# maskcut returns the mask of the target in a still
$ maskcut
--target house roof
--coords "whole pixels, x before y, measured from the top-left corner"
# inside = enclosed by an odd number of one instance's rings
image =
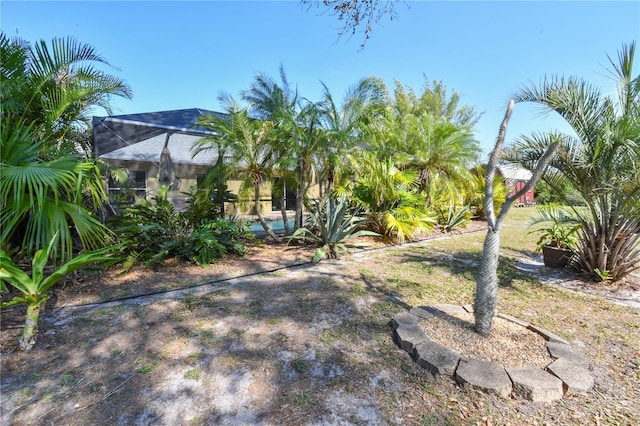
[[[510,163],[497,164],[496,168],[505,179],[516,180],[528,181],[531,179],[532,175],[531,171],[514,164]]]
[[[168,146],[173,164],[210,165],[216,162],[218,153],[215,148],[208,150],[199,152],[194,157],[192,148],[194,143],[202,139],[202,136],[188,134],[174,133],[169,136]],[[100,159],[107,160],[121,160],[147,162],[159,163],[161,153],[163,149],[167,134],[164,133],[133,144],[129,145],[99,156]]]
[[[194,125],[200,117],[204,115],[212,115],[225,118],[226,114],[198,108],[187,109],[164,111],[142,113],[102,117],[94,117],[94,123],[96,118],[103,122],[111,122],[128,123],[136,125],[142,125],[169,130],[184,132],[203,134],[214,134],[210,130]]]
[[[212,115],[218,117],[226,117],[226,114],[199,108],[185,109],[100,117],[93,117],[92,121],[95,153],[100,157],[111,152],[125,148],[160,135],[173,134],[184,134],[202,137],[214,135],[213,131],[194,125],[202,115]],[[144,147],[138,147],[129,151],[137,153]]]

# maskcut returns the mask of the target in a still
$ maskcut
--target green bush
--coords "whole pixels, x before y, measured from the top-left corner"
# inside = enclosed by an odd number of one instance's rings
[[[253,236],[246,228],[229,219],[217,219],[213,220],[195,217],[188,212],[181,213],[175,212],[173,206],[166,196],[167,191],[164,187],[152,201],[146,201],[128,208],[122,213],[111,218],[109,224],[123,244],[122,254],[125,259],[122,269],[127,270],[136,263],[143,263],[147,265],[158,265],[170,258],[192,261],[200,265],[208,264],[230,253],[245,254],[247,250],[243,241]]]

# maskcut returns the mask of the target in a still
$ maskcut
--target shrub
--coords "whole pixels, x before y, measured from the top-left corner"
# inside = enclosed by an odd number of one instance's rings
[[[251,236],[248,230],[232,220],[224,219],[207,220],[206,218],[195,218],[189,212],[177,213],[166,196],[167,191],[164,187],[153,200],[129,207],[123,213],[110,218],[110,225],[118,236],[123,246],[124,270],[128,270],[134,263],[143,263],[149,265],[157,265],[170,258],[192,261],[200,265],[208,264],[224,256],[230,252],[242,255],[246,253],[246,247],[242,242]]]

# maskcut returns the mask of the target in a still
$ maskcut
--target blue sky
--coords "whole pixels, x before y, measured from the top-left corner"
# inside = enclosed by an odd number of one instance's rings
[[[448,88],[460,92],[463,102],[485,113],[476,127],[476,134],[486,153],[492,148],[510,94],[524,85],[552,74],[581,76],[602,88],[605,93],[614,93],[613,81],[606,75],[607,54],[615,58],[622,44],[640,40],[640,1],[579,2],[573,1],[549,2],[497,1],[408,2],[396,4],[397,17],[392,21],[384,18],[374,30],[364,49],[360,49],[362,35],[336,40],[340,25],[336,18],[316,8],[308,9],[296,1],[225,2],[213,1],[180,2],[160,1],[99,1],[44,2],[3,0],[0,6],[0,28],[9,35],[17,34],[27,41],[70,35],[93,46],[119,70],[112,71],[128,82],[134,90],[134,100],[116,100],[113,105],[117,113],[123,114],[197,107],[220,111],[217,96],[221,90],[238,97],[240,91],[248,87],[258,71],[277,78],[280,64],[284,66],[290,82],[296,84],[301,95],[314,101],[320,99],[323,81],[335,97],[340,99],[349,87],[365,76],[381,76],[390,87],[395,79],[419,92],[426,76],[431,80],[442,80]],[[540,117],[539,107],[516,105],[508,131],[508,141],[520,134],[554,128],[567,129],[553,116]]]

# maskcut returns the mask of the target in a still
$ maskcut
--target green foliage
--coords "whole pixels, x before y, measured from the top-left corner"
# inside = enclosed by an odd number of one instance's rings
[[[24,331],[19,343],[20,350],[29,350],[35,343],[37,332],[37,325],[39,317],[39,308],[48,298],[48,291],[58,282],[74,271],[92,263],[102,263],[117,260],[110,254],[120,246],[111,246],[90,252],[84,253],[71,259],[45,277],[45,269],[53,249],[56,245],[57,233],[45,248],[38,250],[33,257],[31,268],[31,276],[24,272],[20,266],[16,265],[4,250],[0,250],[0,291],[4,292],[8,291],[7,283],[20,293],[10,300],[1,303],[0,308],[4,308],[21,303],[28,306],[27,316]]]
[[[231,155],[231,163],[226,170],[233,170],[233,176],[241,181],[240,190],[240,197],[242,201],[249,199],[248,195],[253,194],[252,205],[264,230],[275,241],[279,243],[279,239],[268,226],[262,217],[261,193],[262,185],[270,181],[272,177],[276,159],[274,153],[278,144],[274,130],[275,122],[269,121],[253,120],[248,114],[248,109],[241,109],[233,98],[228,95],[221,95],[219,99],[224,103],[227,117],[223,118],[214,116],[204,117],[199,123],[206,127],[215,131],[218,136],[215,140],[207,140],[201,143],[200,149],[205,149],[214,145],[228,149]],[[241,203],[241,207],[246,207],[245,203]],[[220,186],[215,191],[221,191]]]
[[[97,106],[108,110],[111,96],[131,97],[130,88],[121,80],[99,69],[111,65],[92,48],[71,38],[55,38],[49,43],[41,40],[32,45],[18,38],[10,39],[0,31],[0,99],[1,145],[0,182],[1,194],[0,209],[1,249],[8,251],[17,251],[19,255],[29,257],[55,239],[56,243],[51,252],[54,262],[71,259],[74,244],[79,242],[84,249],[93,250],[109,243],[108,232],[97,219],[94,210],[101,207],[106,197],[99,171],[92,160],[79,160],[77,144],[86,146],[89,111]],[[58,238],[52,238],[58,232]]]
[[[542,180],[536,184],[535,191],[535,198],[536,204],[543,205],[559,204],[572,205],[580,205],[582,202],[578,193],[566,182],[562,183],[558,182],[556,189],[552,188],[549,184]]]
[[[205,182],[204,187],[190,187],[187,200],[187,207],[184,213],[184,218],[191,223],[195,223],[209,221],[224,217],[224,202],[236,202],[238,197],[226,189],[226,182],[223,188],[223,193],[218,196],[218,189],[208,185]]]
[[[126,270],[137,262],[153,265],[160,264],[169,258],[175,258],[192,261],[200,265],[205,265],[225,256],[230,252],[242,255],[247,251],[242,241],[252,236],[245,228],[227,219],[208,220],[205,215],[203,219],[191,211],[176,213],[171,202],[167,198],[167,188],[163,187],[152,201],[144,201],[128,208],[122,213],[111,218],[110,223],[123,245],[123,254],[125,258],[124,269]]]
[[[72,255],[74,239],[78,238],[85,249],[96,249],[105,245],[109,238],[109,233],[93,213],[83,206],[84,198],[89,197],[94,205],[101,205],[105,195],[99,171],[93,162],[77,160],[68,156],[47,160],[42,158],[43,143],[40,137],[40,128],[20,122],[14,122],[13,116],[9,115],[2,124],[0,131],[0,150],[2,154],[0,165],[0,247],[6,251],[17,250],[21,256],[32,256],[39,249],[47,246],[50,241],[55,240],[56,244],[52,249],[53,261],[69,259]],[[58,238],[52,239],[57,232]]]
[[[403,171],[394,166],[391,160],[379,161],[370,156],[363,158],[362,164],[365,171],[358,181],[353,191],[354,201],[364,207],[366,211],[367,220],[364,226],[371,231],[380,234],[384,239],[402,241],[413,238],[418,234],[432,230],[436,222],[435,218],[425,206],[425,200],[416,192],[417,182],[416,173],[409,171]]]
[[[442,227],[443,231],[450,233],[460,228],[465,228],[470,222],[472,218],[472,214],[470,210],[467,206],[457,209],[456,210],[452,205],[447,211],[446,215],[441,214],[439,218],[439,223]]]
[[[10,39],[0,31],[0,82],[3,89],[0,93],[3,107],[0,113],[3,121],[12,116],[12,123],[28,123],[38,128],[44,143],[43,150],[45,154],[60,152],[60,143],[72,139],[78,128],[88,128],[89,113],[95,106],[105,108],[110,114],[109,102],[112,96],[131,98],[132,94],[130,87],[122,80],[102,70],[111,66],[107,60],[97,53],[93,47],[71,38],[53,38],[50,43],[40,40],[32,44],[18,38]]]
[[[610,73],[615,81],[617,90],[614,95],[605,95],[593,85],[577,77],[546,77],[542,84],[521,89],[515,97],[518,102],[534,102],[560,115],[575,132],[569,135],[554,131],[524,136],[518,139],[513,150],[514,158],[526,167],[530,166],[551,143],[557,143],[559,148],[543,178],[550,189],[565,205],[569,205],[581,224],[577,249],[583,270],[598,275],[596,269],[607,272],[613,281],[620,279],[640,266],[640,250],[636,247],[640,239],[640,171],[640,75],[633,75],[635,43],[623,46],[616,62],[610,58]],[[577,194],[582,208],[571,205],[573,194]]]
[[[419,115],[426,113],[437,120],[443,120],[459,128],[471,129],[481,117],[481,113],[476,112],[473,106],[460,105],[460,94],[455,91],[449,94],[443,81],[429,81],[426,75],[423,75],[425,82],[422,89],[422,93],[418,96],[413,89],[405,89],[400,82],[396,81],[394,94],[395,98],[395,108],[402,115],[414,114]]]
[[[468,206],[471,212],[475,218],[482,220],[486,218],[484,203],[485,199],[486,173],[486,167],[482,166],[475,168],[471,176],[471,184],[467,190],[463,192],[463,200],[464,205]],[[493,205],[494,211],[499,211],[507,196],[507,189],[504,183],[501,179],[495,179],[493,187],[494,199]]]
[[[582,228],[582,224],[567,210],[554,206],[547,206],[537,209],[528,221],[529,228],[542,224],[545,226],[534,229],[529,232],[541,235],[536,245],[536,250],[541,250],[545,246],[575,250],[578,239],[578,231]]]
[[[598,268],[595,268],[594,271],[600,281],[608,281],[612,279],[612,276],[610,272],[605,270],[606,271],[602,271]]]
[[[362,236],[380,236],[376,233],[361,229],[360,224],[364,219],[358,216],[358,210],[349,215],[345,199],[329,197],[322,205],[316,202],[314,206],[308,208],[309,214],[306,227],[297,229],[289,239],[296,239],[312,241],[321,245],[314,255],[313,262],[317,263],[324,257],[334,259],[338,257],[338,252],[344,250],[347,242],[354,238]]]

